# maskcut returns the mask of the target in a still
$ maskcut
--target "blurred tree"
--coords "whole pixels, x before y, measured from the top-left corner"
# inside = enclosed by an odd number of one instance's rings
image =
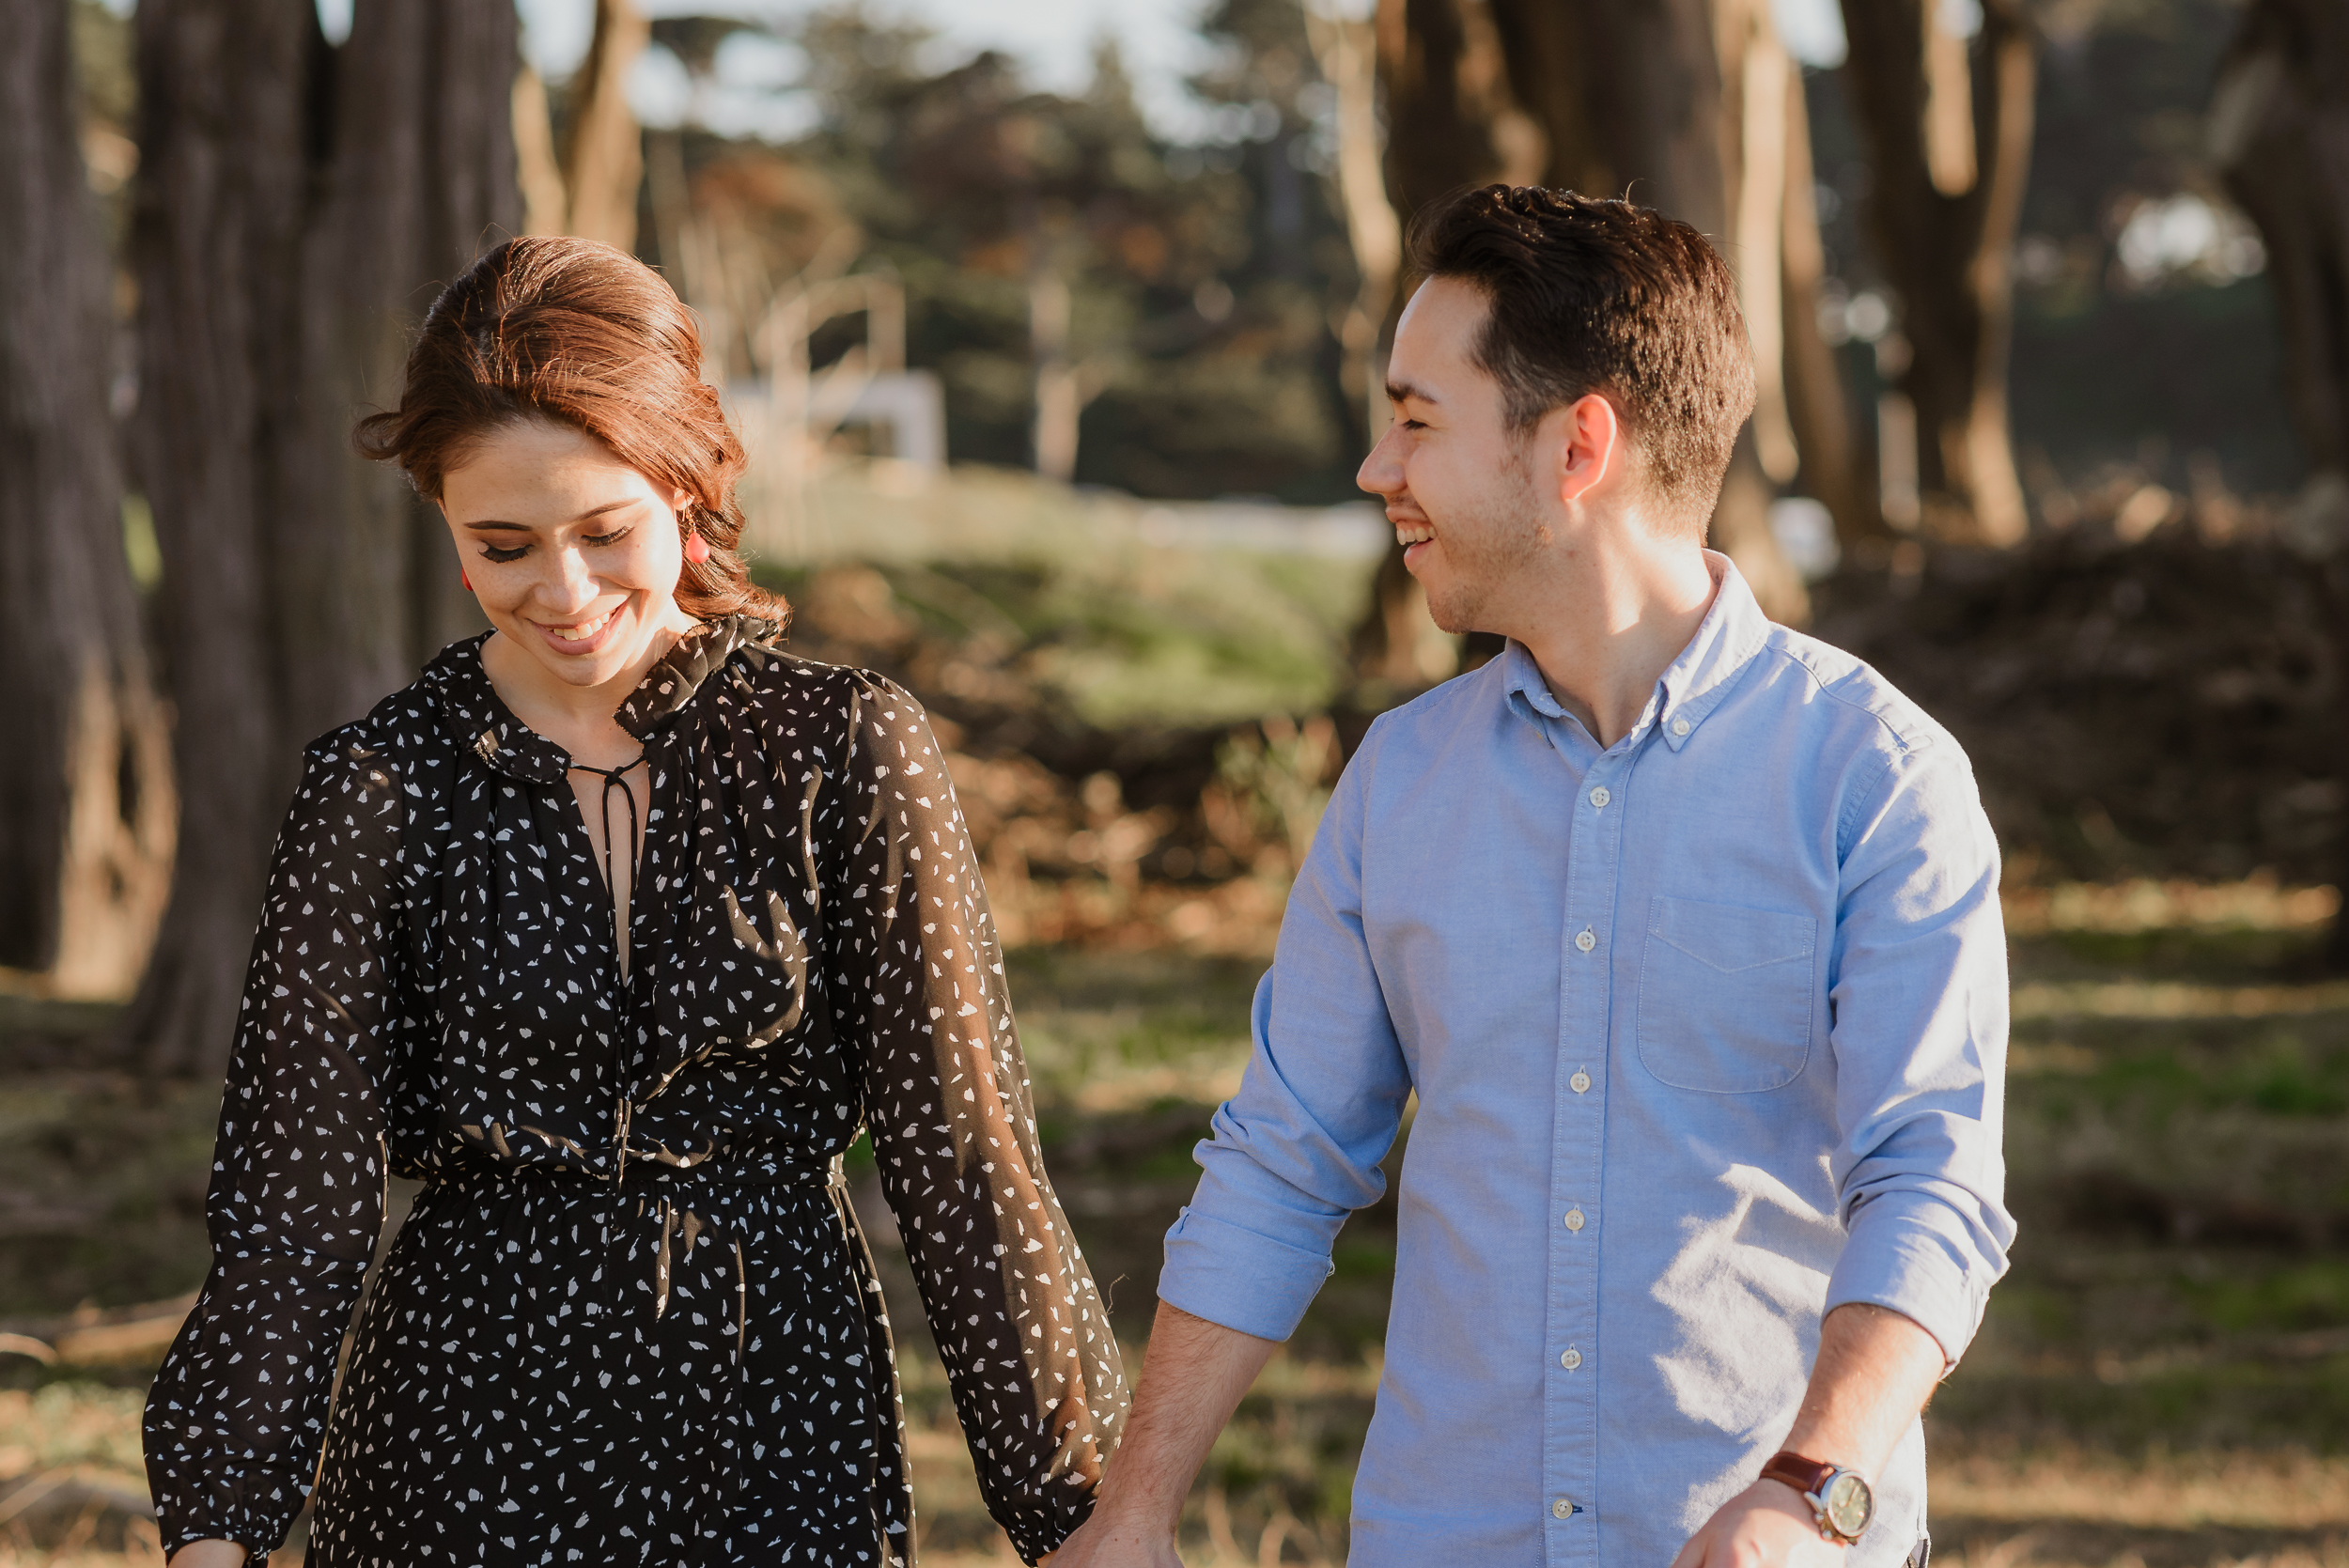
[[[644,168],[642,132],[625,95],[626,77],[649,39],[649,24],[632,0],[596,0],[594,28],[588,55],[571,90],[572,104],[562,168],[568,206],[561,231],[596,240],[628,252],[635,250],[640,189]]]
[[[133,246],[140,287],[140,464],[163,555],[158,619],[178,720],[175,741],[182,806],[178,865],[155,955],[121,1027],[121,1045],[152,1071],[210,1071],[226,1053],[268,848],[303,744],[404,681],[440,644],[479,624],[439,520],[389,474],[350,455],[348,425],[363,401],[398,385],[407,325],[478,251],[520,225],[511,106],[518,54],[512,8],[460,0],[357,0],[349,42],[330,47],[308,0],[150,0],[136,11],[142,161]]]
[[[2024,538],[2028,523],[2009,431],[2008,372],[2013,325],[2014,248],[2030,161],[2037,35],[2022,0],[1981,0],[1981,28],[1970,45],[1952,29],[1952,8],[1939,0],[1843,0],[1850,98],[1871,154],[1870,216],[1877,254],[1901,299],[1900,324],[1907,363],[1896,372],[1900,389],[1914,409],[1922,522],[1937,536],[2009,546]]]
[[[70,45],[71,0],[0,0],[0,297],[10,304],[0,316],[0,728],[10,743],[0,751],[0,965],[44,971],[65,995],[116,993],[137,976],[167,886],[174,812],[168,726],[149,676],[136,594],[125,549],[123,500],[108,385],[116,360],[108,264],[79,144],[83,128]]]
[[[1737,269],[1762,389],[1754,423],[1740,442],[1711,526],[1712,542],[1735,559],[1773,617],[1798,621],[1808,614],[1808,594],[1771,536],[1766,512],[1775,486],[1801,475],[1854,538],[1872,533],[1875,521],[1851,477],[1847,414],[1814,322],[1819,267],[1807,146],[1788,135],[1801,111],[1797,78],[1759,0],[1381,0],[1377,15],[1379,67],[1388,110],[1387,181],[1395,208],[1407,218],[1447,192],[1497,179],[1626,195],[1688,222],[1713,238]],[[1408,683],[1419,662],[1417,599],[1396,551],[1380,567],[1372,609],[1356,636],[1357,663],[1373,677]],[[1796,413],[1812,439],[1797,442]]]
[[[1359,421],[1346,410],[1331,310],[1356,292],[1342,217],[1317,174],[1315,73],[1295,0],[1253,0],[1212,9],[1203,25],[1222,47],[1197,88],[1212,106],[1212,139],[1200,147],[1171,147],[1149,129],[1115,52],[1101,51],[1089,89],[1072,97],[1032,91],[1007,58],[987,54],[941,73],[922,62],[927,34],[848,8],[816,13],[796,29],[819,124],[788,155],[828,182],[866,243],[866,265],[893,269],[907,289],[910,359],[942,377],[955,458],[1022,465],[1158,496],[1267,491],[1299,500],[1345,496]],[[818,359],[846,346],[838,334],[818,339]]]
[[[2251,0],[2221,66],[2211,103],[2210,145],[2229,192],[2260,228],[2282,332],[2287,408],[2311,474],[2289,520],[2295,539],[2311,553],[2332,554],[2349,542],[2349,166],[2341,156],[2349,145],[2349,10],[2319,0]]]

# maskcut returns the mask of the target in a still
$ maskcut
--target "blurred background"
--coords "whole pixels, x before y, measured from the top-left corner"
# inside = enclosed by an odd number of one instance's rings
[[[1633,195],[1710,233],[1737,271],[1762,387],[1713,527],[1776,615],[1874,660],[1965,741],[2004,844],[2016,1001],[2008,1148],[2023,1236],[1978,1344],[1930,1413],[1937,1550],[1982,1568],[2349,1564],[2349,930],[2339,918],[2349,782],[2349,10],[2337,0],[0,0],[0,1565],[155,1561],[136,1429],[143,1389],[208,1262],[201,1212],[219,1081],[269,846],[306,739],[358,714],[478,622],[440,523],[347,445],[353,414],[396,398],[405,342],[441,283],[508,234],[576,232],[635,250],[701,314],[717,384],[754,456],[745,493],[756,572],[795,601],[794,647],[904,679],[937,715],[1005,939],[1054,1176],[1137,1358],[1166,1226],[1192,1183],[1189,1149],[1245,1060],[1247,1001],[1330,784],[1373,715],[1490,655],[1435,629],[1351,474],[1386,416],[1377,387],[1410,214],[1451,188],[1499,179]],[[1377,1378],[1394,1225],[1386,1206],[1356,1217],[1314,1312],[1217,1449],[1185,1525],[1194,1563],[1341,1562],[1349,1478]],[[927,1562],[1011,1561],[983,1511],[887,1215],[863,1173],[858,1194],[896,1300]]]

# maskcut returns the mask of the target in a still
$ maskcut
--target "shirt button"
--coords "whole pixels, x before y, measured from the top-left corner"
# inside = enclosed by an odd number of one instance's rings
[[[1579,1070],[1569,1079],[1570,1088],[1578,1094],[1587,1093],[1592,1086],[1593,1080],[1586,1071]]]
[[[1562,1520],[1569,1518],[1575,1510],[1571,1499],[1562,1497],[1554,1499],[1549,1510],[1555,1518]]]
[[[1569,1371],[1578,1370],[1583,1358],[1578,1349],[1570,1346],[1562,1353],[1560,1359],[1562,1367]]]
[[[1570,1232],[1578,1232],[1586,1226],[1586,1217],[1578,1207],[1567,1212],[1563,1219],[1563,1223]]]
[[[1684,717],[1676,717],[1672,721],[1671,727],[1672,733],[1676,737],[1685,737],[1689,733],[1690,727],[1689,722]]]
[[[1592,952],[1597,943],[1592,929],[1587,927],[1574,938],[1574,944],[1578,950],[1586,955]]]
[[[1610,793],[1604,785],[1592,788],[1588,798],[1595,808],[1603,809],[1609,804],[1611,799]]]

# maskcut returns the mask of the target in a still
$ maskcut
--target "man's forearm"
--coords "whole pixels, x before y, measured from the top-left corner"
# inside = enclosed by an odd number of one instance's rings
[[[1183,1503],[1214,1442],[1278,1344],[1193,1316],[1162,1302],[1159,1307],[1133,1405],[1120,1446],[1109,1464],[1094,1515],[1054,1558],[1054,1564],[1116,1565],[1169,1560]]]
[[[1858,1471],[1875,1481],[1926,1403],[1945,1370],[1944,1351],[1930,1333],[1899,1312],[1869,1305],[1850,1304],[1831,1312],[1822,1323],[1820,1347],[1806,1394],[1782,1448],[1802,1457]],[[1681,1550],[1672,1568],[1825,1568],[1841,1560],[1841,1549],[1822,1540],[1812,1509],[1796,1489],[1777,1480],[1757,1480],[1719,1510]]]
[[[1910,1318],[1886,1308],[1854,1303],[1835,1309],[1822,1323],[1820,1346],[1807,1392],[1783,1448],[1802,1456],[1878,1476],[1909,1426],[1927,1403],[1947,1367],[1940,1343]]]

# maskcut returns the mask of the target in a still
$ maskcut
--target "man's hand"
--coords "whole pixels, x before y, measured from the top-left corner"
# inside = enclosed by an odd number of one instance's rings
[[[1210,1323],[1161,1302],[1157,1314],[1132,1408],[1120,1447],[1111,1460],[1093,1514],[1054,1554],[1053,1568],[1181,1568],[1174,1539],[1182,1504],[1215,1439],[1277,1346],[1273,1343]]]
[[[1182,1568],[1172,1529],[1142,1529],[1133,1523],[1117,1520],[1097,1510],[1047,1561],[1054,1568]]]
[[[1848,1304],[1830,1312],[1822,1324],[1820,1347],[1803,1404],[1782,1448],[1806,1458],[1857,1470],[1873,1483],[1946,1371],[1942,1347],[1925,1329],[1900,1313],[1871,1305]],[[1718,1511],[1676,1556],[1672,1568],[1833,1568],[1845,1549],[1822,1538],[1814,1513],[1799,1493],[1780,1482],[1758,1480]]]
[[[1777,1481],[1758,1481],[1723,1505],[1682,1548],[1671,1568],[1838,1568],[1846,1549],[1822,1538],[1810,1505],[1792,1488]]]

